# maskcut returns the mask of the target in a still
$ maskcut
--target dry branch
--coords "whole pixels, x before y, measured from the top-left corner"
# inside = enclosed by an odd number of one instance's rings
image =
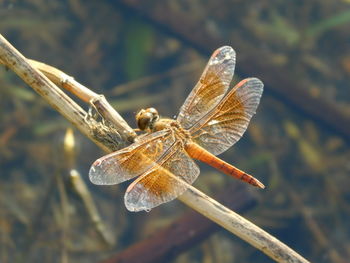
[[[184,194],[179,197],[180,200],[192,208],[241,238],[260,250],[273,259],[278,262],[295,262],[306,263],[308,261],[284,244],[261,229],[211,198],[193,187],[190,187]],[[31,87],[37,92],[54,108],[58,111],[82,132],[107,152],[112,150],[110,145],[103,144],[94,137],[94,130],[98,124],[94,122],[95,128],[91,123],[93,120],[88,121],[86,113],[71,99],[47,78],[30,64],[26,58],[22,55],[0,34],[0,61],[19,76]],[[120,130],[118,134],[124,134],[125,130]]]
[[[135,263],[140,261],[140,255],[142,255],[142,262],[145,263],[168,262],[181,253],[187,251],[196,246],[205,239],[221,228],[218,225],[204,217],[194,211],[190,211],[163,229],[159,230],[154,234],[148,238],[138,242],[118,253],[101,262],[102,263],[120,263],[122,262]],[[222,195],[218,198],[230,208],[241,213],[246,211],[254,206],[256,202],[252,195],[246,192],[245,187],[236,184],[225,188]]]
[[[93,126],[98,126],[98,123],[93,120],[86,121],[87,114],[84,110],[53,83],[42,73],[33,67],[27,59],[20,53],[0,34],[0,60],[5,66],[14,71],[17,75],[40,95],[56,110],[68,120],[84,134],[103,149],[106,150],[108,149],[100,142],[95,139],[91,131]]]

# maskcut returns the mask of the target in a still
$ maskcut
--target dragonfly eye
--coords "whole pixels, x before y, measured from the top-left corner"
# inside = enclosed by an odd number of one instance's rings
[[[150,108],[146,109],[146,111],[152,114],[152,122],[158,121],[159,119],[159,115],[158,111],[154,108]]]
[[[141,130],[150,131],[153,129],[154,125],[155,122],[158,121],[159,117],[159,115],[156,109],[152,108],[149,108],[145,110],[144,109],[140,110],[136,115],[136,119],[138,127]]]

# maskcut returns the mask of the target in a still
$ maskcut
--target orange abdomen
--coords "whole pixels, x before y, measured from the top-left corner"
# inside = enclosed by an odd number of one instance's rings
[[[190,156],[194,159],[202,161],[219,170],[226,174],[234,177],[252,185],[261,188],[265,188],[265,186],[258,180],[252,176],[246,173],[230,164],[229,164],[217,157],[198,145],[194,143],[189,143],[185,145],[185,149]]]

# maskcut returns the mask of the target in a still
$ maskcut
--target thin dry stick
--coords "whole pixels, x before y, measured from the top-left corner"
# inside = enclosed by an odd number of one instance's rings
[[[193,187],[190,187],[179,199],[186,204],[200,213],[214,221],[229,231],[237,235],[255,247],[262,251],[277,262],[307,263],[308,261],[287,246],[252,223],[238,215]],[[62,92],[56,91],[57,87],[43,75],[30,65],[26,59],[0,35],[0,60],[9,68],[15,72],[29,85],[41,95],[63,115],[68,119],[90,138],[97,142],[95,138],[91,136],[91,127],[85,124],[85,115],[74,113],[73,107],[77,106],[71,99]],[[105,145],[101,148],[108,151],[109,149]],[[74,114],[73,120],[69,114]],[[51,92],[52,88],[56,92]],[[97,144],[101,147],[101,142]],[[49,92],[50,96],[46,96]]]
[[[305,263],[309,261],[304,258],[286,245],[251,222],[199,191],[195,187],[190,187],[185,193],[177,198],[190,207],[218,224],[230,232],[236,235],[250,244],[263,252],[268,256],[278,262],[291,263]]]
[[[1,34],[0,36],[0,61],[7,67],[12,70],[33,89],[38,93],[55,109],[67,119],[84,134],[103,149],[108,150],[106,146],[100,142],[96,140],[91,131],[93,126],[98,126],[98,123],[93,120],[86,121],[87,113],[77,104],[61,90],[48,79],[44,74],[33,68],[23,55],[16,50]]]
[[[76,165],[76,148],[75,137],[72,129],[68,128],[65,135],[63,144],[64,154],[66,165],[69,171],[69,180],[70,184],[80,198],[87,213],[96,230],[97,233],[103,243],[104,246],[111,247],[115,244],[115,240],[107,230],[99,214],[94,201],[91,193],[88,189],[85,182],[82,178],[79,172],[74,169]],[[65,210],[64,201],[67,201],[62,197],[67,197],[64,195],[65,191],[60,191],[62,198],[62,206],[63,218]],[[64,183],[61,177],[56,180],[60,180],[61,183]],[[64,184],[62,187],[64,188]]]
[[[96,109],[107,120],[114,124],[115,128],[120,132],[121,138],[125,140],[131,142],[132,138],[136,137],[136,133],[134,131],[126,122],[120,115],[118,112],[116,112],[106,100],[104,96],[97,94],[86,87],[77,82],[74,78],[55,68],[46,64],[33,60],[28,59],[27,61],[35,68],[40,71],[54,83],[58,86],[60,86],[75,95],[83,101],[87,103],[91,103]]]
[[[78,194],[82,198],[83,204],[89,215],[97,231],[105,245],[110,247],[114,245],[115,241],[113,237],[110,232],[108,232],[106,228],[101,219],[94,201],[84,181],[79,172],[74,169],[70,171],[70,178],[74,189]]]
[[[63,180],[63,178],[57,174],[55,176],[61,203],[61,210],[62,216],[61,221],[61,225],[62,231],[61,229],[62,234],[61,239],[61,248],[62,246],[61,254],[61,258],[60,262],[65,263],[69,262],[68,256],[67,245],[68,234],[69,222],[69,214],[68,210],[69,203],[68,199],[67,194]]]

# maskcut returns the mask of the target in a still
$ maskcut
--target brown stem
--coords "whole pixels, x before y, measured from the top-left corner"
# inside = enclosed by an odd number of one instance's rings
[[[154,235],[131,246],[119,253],[101,262],[104,263],[119,263],[124,262],[133,263],[140,262],[140,255],[142,255],[142,263],[167,262],[172,260],[179,254],[192,248],[207,238],[212,234],[220,229],[216,224],[197,213],[190,211],[169,226],[160,230]],[[256,204],[254,198],[241,187],[236,185],[237,186],[231,186],[223,191],[224,195],[221,196],[220,200],[227,204],[229,208],[241,212],[246,211]]]

